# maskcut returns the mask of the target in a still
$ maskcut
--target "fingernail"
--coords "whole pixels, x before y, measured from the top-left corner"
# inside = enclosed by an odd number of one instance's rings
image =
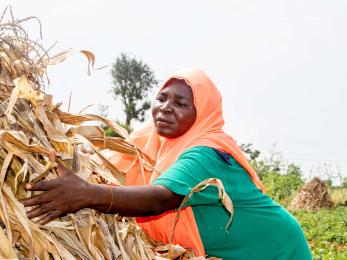
[[[28,182],[25,186],[26,189],[31,189],[32,187],[33,186],[29,183]]]

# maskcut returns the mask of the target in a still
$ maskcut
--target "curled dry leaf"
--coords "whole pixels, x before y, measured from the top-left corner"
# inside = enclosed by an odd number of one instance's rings
[[[170,240],[170,245],[172,244],[173,236],[176,225],[178,221],[179,216],[182,209],[188,201],[193,195],[193,194],[201,191],[205,189],[210,186],[215,186],[218,190],[218,197],[219,199],[230,214],[230,218],[227,224],[226,225],[226,229],[227,231],[230,226],[233,218],[234,210],[233,206],[232,201],[225,191],[224,186],[220,180],[215,178],[211,178],[203,181],[196,185],[191,191],[183,200],[177,212]]]

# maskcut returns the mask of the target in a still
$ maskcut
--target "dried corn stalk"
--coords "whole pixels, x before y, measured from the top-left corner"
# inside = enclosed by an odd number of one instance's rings
[[[56,178],[56,174],[46,155],[53,149],[65,165],[73,169],[84,179],[92,183],[124,184],[124,174],[115,167],[100,153],[100,149],[107,148],[131,155],[137,160],[141,160],[142,164],[150,168],[153,162],[132,143],[124,129],[105,118],[95,115],[74,115],[60,111],[59,106],[52,103],[52,97],[43,92],[47,66],[58,63],[76,51],[70,49],[51,58],[38,42],[30,40],[22,25],[24,21],[32,18],[3,22],[6,9],[0,19],[0,170],[0,258],[79,259],[150,259],[161,256],[154,249],[154,244],[147,239],[132,218],[100,214],[88,208],[42,226],[37,225],[26,217],[26,211],[18,200],[33,195],[24,189],[25,183]],[[80,126],[83,122],[92,120],[103,122],[119,133],[122,138],[113,138],[105,137],[102,130],[96,126]],[[104,167],[97,164],[79,150],[81,144],[90,146],[100,157],[104,164]],[[80,52],[87,57],[89,70],[94,64],[94,54],[84,50]],[[65,125],[74,126],[65,132]]]
[[[18,200],[34,195],[23,188],[26,183],[56,178],[56,173],[48,157],[49,151],[54,150],[65,166],[72,168],[81,178],[93,183],[124,184],[124,173],[120,171],[105,158],[100,151],[106,148],[133,156],[142,166],[153,170],[154,163],[134,145],[126,132],[123,128],[107,119],[96,115],[85,115],[62,112],[58,105],[52,104],[52,97],[43,92],[45,82],[49,80],[46,75],[47,66],[61,62],[68,56],[77,51],[70,50],[51,57],[45,49],[38,43],[29,39],[28,35],[22,27],[22,23],[29,19],[38,19],[33,17],[15,21],[10,10],[11,20],[4,23],[5,10],[0,19],[0,242],[0,258],[61,259],[175,259],[187,253],[181,246],[159,245],[146,236],[132,218],[102,214],[90,209],[85,209],[41,226],[26,218],[26,210]],[[105,137],[103,131],[98,126],[80,126],[87,121],[99,121],[107,125],[119,134],[121,138]],[[103,163],[102,167],[78,149],[81,145],[90,147],[99,157]],[[93,67],[96,58],[90,51],[81,50],[88,60],[88,71]],[[71,128],[65,132],[67,126]]]

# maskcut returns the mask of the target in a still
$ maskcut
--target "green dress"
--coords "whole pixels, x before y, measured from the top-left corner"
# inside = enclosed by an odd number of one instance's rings
[[[163,185],[175,193],[186,196],[190,193],[191,189],[201,182],[209,178],[216,178],[221,180],[228,195],[233,202],[234,212],[232,223],[228,229],[226,228],[230,215],[218,199],[217,188],[212,186],[192,196],[187,205],[192,207],[201,238],[207,255],[228,259],[267,260],[271,259],[282,260],[286,259],[301,260],[312,259],[309,248],[302,231],[299,225],[292,215],[269,197],[261,192],[253,183],[248,174],[239,164],[236,160],[229,156],[209,147],[200,146],[191,148],[185,151],[172,166],[153,182],[154,185]]]

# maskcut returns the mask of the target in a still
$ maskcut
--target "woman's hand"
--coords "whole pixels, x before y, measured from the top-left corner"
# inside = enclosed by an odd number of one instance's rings
[[[39,217],[36,223],[45,224],[57,218],[84,208],[91,208],[106,213],[117,213],[124,216],[152,216],[160,214],[166,211],[176,209],[185,197],[174,193],[165,187],[160,185],[154,185],[132,186],[128,187],[122,186],[112,186],[100,184],[90,184],[83,180],[70,170],[64,167],[61,163],[57,162],[55,154],[50,154],[50,160],[57,163],[56,167],[59,177],[50,181],[43,181],[36,183],[30,183],[26,184],[25,189],[33,191],[46,191],[44,193],[30,197],[21,201],[25,206],[33,206],[35,208],[26,213],[29,219]]]
[[[57,163],[56,169],[59,176],[57,179],[46,181],[41,181],[37,183],[27,183],[24,188],[31,191],[45,191],[44,193],[30,197],[21,201],[24,206],[34,206],[35,208],[27,212],[27,216],[31,219],[36,217],[40,217],[36,222],[40,224],[45,224],[57,218],[65,215],[69,213],[72,213],[89,206],[90,202],[89,196],[91,185],[79,177],[72,171],[64,167],[61,163],[57,162],[55,153],[50,154],[50,160]]]

